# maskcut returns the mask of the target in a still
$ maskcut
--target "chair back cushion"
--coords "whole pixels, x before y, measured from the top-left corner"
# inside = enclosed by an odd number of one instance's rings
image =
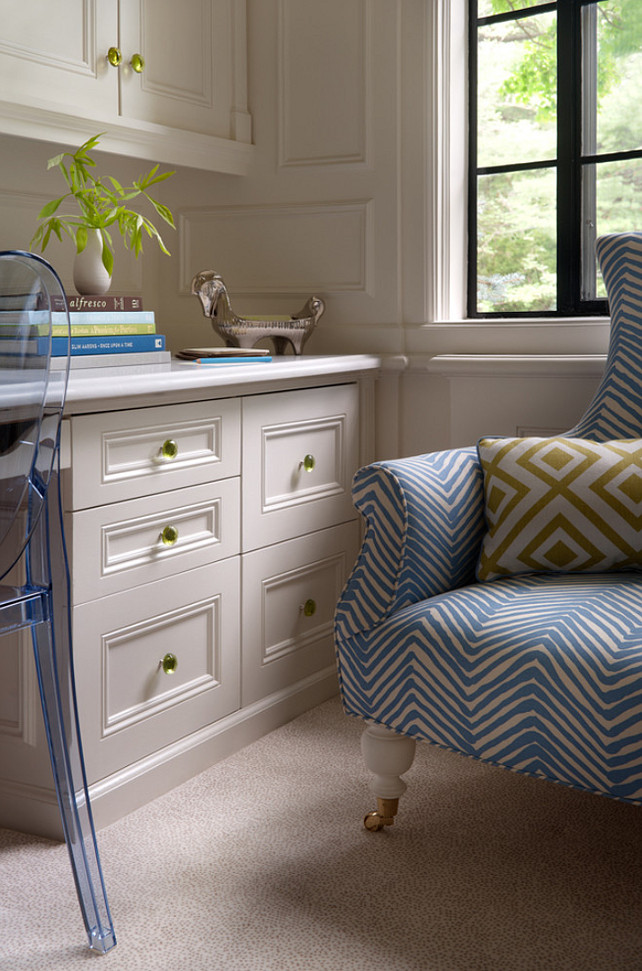
[[[600,443],[576,438],[554,437],[550,438],[522,438],[482,439],[477,446],[484,477],[484,496],[487,531],[483,538],[477,573],[478,580],[489,580],[506,575],[543,572],[600,572],[642,568],[642,439],[620,440]]]

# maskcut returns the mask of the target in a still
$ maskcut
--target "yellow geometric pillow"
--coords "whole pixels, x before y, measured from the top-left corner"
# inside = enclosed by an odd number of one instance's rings
[[[477,571],[478,580],[490,580],[500,576],[537,572],[594,572],[642,568],[642,441],[637,439],[598,443],[580,439],[556,437],[483,439],[477,445],[484,478],[484,492],[487,532],[483,540]]]

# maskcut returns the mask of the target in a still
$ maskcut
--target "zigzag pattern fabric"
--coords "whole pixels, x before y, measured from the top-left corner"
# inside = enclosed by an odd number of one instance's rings
[[[584,439],[560,437],[546,439],[526,438],[482,439],[477,446],[483,470],[488,530],[483,539],[477,574],[478,580],[489,580],[504,575],[555,570],[559,572],[602,572],[613,569],[637,569],[642,567],[642,439],[628,439],[599,443]]]
[[[376,463],[362,469],[356,474],[353,485],[353,502],[368,524],[362,550],[336,611],[335,622],[338,635],[344,638],[373,627],[396,610],[473,580],[481,539],[485,529],[483,481],[475,447],[442,452],[396,461]]]
[[[498,765],[637,803],[642,803],[642,575],[625,573],[614,584],[611,576],[542,574],[508,578],[462,588],[421,602],[399,612],[367,633],[340,643],[341,690],[347,711],[376,721],[398,731]]]
[[[603,279],[608,293],[611,318],[609,349],[603,377],[594,397],[581,420],[567,433],[571,437],[587,438],[598,441],[627,438],[640,438],[642,434],[642,232],[631,232],[601,236],[596,243],[596,251]]]
[[[369,466],[356,475],[354,497],[367,525],[362,551],[337,607],[335,633],[341,694],[346,712],[404,733],[518,771],[642,805],[642,574],[526,574],[477,583],[472,580],[485,527],[482,472],[474,449],[455,450]],[[611,339],[604,378],[586,414],[568,435],[596,441],[642,437],[642,233],[630,233],[598,239],[597,252],[611,302]]]

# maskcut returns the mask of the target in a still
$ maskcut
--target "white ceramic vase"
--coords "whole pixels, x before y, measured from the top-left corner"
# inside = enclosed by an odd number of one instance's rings
[[[111,278],[102,261],[103,240],[99,230],[89,228],[86,247],[80,253],[76,253],[73,266],[73,280],[76,291],[82,295],[105,294],[111,286]]]

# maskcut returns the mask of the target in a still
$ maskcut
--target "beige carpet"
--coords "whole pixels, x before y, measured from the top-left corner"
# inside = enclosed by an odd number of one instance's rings
[[[494,769],[423,745],[407,778],[409,786],[394,828],[373,835],[361,827],[362,814],[372,806],[358,749],[359,723],[344,717],[337,702],[331,700],[98,835],[119,944],[105,958],[87,953],[64,846],[0,830],[0,968],[4,971],[72,971],[89,968],[128,971],[514,971],[638,971],[642,968],[642,810]]]

